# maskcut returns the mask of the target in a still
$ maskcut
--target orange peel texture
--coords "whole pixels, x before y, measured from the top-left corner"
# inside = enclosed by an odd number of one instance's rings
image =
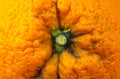
[[[0,0],[0,79],[102,79],[120,79],[120,36],[120,0],[15,0]],[[55,52],[53,52],[52,45],[52,40],[51,35],[52,29],[58,29],[60,28],[67,29],[71,29],[71,33],[76,37],[72,39],[74,46],[72,49],[74,50],[74,55],[69,52],[69,50],[65,50],[59,55]]]

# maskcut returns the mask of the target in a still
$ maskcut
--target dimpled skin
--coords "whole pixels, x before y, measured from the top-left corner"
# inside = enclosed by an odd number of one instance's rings
[[[40,69],[42,71],[36,79],[120,79],[120,36],[120,9],[119,0],[15,0],[0,0],[0,79],[35,79],[34,76]],[[59,20],[61,24],[61,27],[65,29],[70,28],[73,35],[77,36],[72,39],[74,45],[73,49],[76,56],[72,54],[67,50],[63,51],[59,56],[52,52],[52,45],[51,32],[53,28],[59,28]],[[58,14],[60,15],[58,19]]]
[[[52,48],[50,31],[52,26],[56,26],[56,28],[58,24],[57,23],[55,7],[54,3],[50,0],[42,1],[44,0],[15,0],[0,0],[0,79],[29,79],[33,77],[37,71],[39,69],[40,69],[45,62],[51,54],[52,52]],[[49,24],[49,28],[48,26]]]

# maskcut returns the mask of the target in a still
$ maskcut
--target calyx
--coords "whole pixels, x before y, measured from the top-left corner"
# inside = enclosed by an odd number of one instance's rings
[[[63,51],[72,46],[72,43],[70,39],[71,39],[71,30],[69,29],[62,30],[64,29],[60,30],[62,29],[53,29],[52,32],[52,41],[53,47],[53,51],[59,53]]]

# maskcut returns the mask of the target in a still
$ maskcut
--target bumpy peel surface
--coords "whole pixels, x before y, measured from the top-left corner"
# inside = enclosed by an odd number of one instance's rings
[[[120,36],[120,9],[119,0],[16,0],[18,1],[12,0],[0,0],[0,79],[34,79],[34,75],[41,69],[41,72],[38,78],[41,79],[41,77],[44,79],[102,79],[120,79]],[[57,54],[52,55],[52,45],[51,32],[53,28],[59,28],[58,14],[60,15],[61,27],[64,28],[71,28],[72,34],[78,36],[73,39],[75,54],[79,57],[76,57],[66,50],[61,53],[59,58]]]

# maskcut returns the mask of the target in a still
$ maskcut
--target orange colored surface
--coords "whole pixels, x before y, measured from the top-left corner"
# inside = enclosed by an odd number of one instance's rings
[[[41,73],[38,78],[41,79],[42,77],[45,79],[59,79],[58,76],[61,79],[120,79],[120,74],[119,76],[120,70],[120,0],[15,0],[0,0],[0,79],[34,79],[34,75],[41,69]],[[59,28],[58,18],[58,14],[60,14],[60,18],[61,24],[63,28],[70,28],[73,35],[78,35],[79,36],[71,40],[74,42],[74,46],[75,54],[79,57],[77,58],[66,50],[60,54],[59,58],[55,53],[52,57],[52,47],[51,32],[53,28]],[[57,12],[57,8],[58,10],[60,12]]]

